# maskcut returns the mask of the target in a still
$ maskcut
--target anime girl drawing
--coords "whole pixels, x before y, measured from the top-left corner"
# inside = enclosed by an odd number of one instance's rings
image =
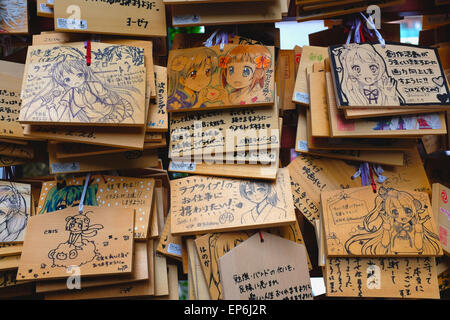
[[[169,68],[169,83],[167,107],[172,110],[179,109],[204,108],[211,103],[220,104],[226,97],[226,92],[222,89],[211,86],[212,80],[218,69],[218,58],[216,53],[212,50],[208,48],[202,48],[197,50],[189,50],[183,51],[183,53],[172,58]]]
[[[372,105],[397,106],[404,101],[397,89],[397,84],[396,80],[388,75],[387,69],[384,60],[376,51],[373,47],[369,48],[351,44],[345,46],[337,51],[337,53],[341,67],[336,68],[341,73],[339,81],[341,90],[340,92],[344,101],[350,106],[368,106]]]
[[[271,54],[269,50],[263,46],[247,45],[238,45],[232,49],[224,56],[220,58],[221,78],[222,86],[228,90],[229,94],[229,99],[232,104],[248,104],[260,102],[264,94],[263,90],[267,75],[267,71],[270,67],[272,63]]]
[[[29,215],[29,208],[27,208],[27,204],[24,197],[18,189],[12,184],[10,185],[4,185],[0,186],[0,242],[8,242],[20,240],[26,227]]]
[[[349,254],[364,255],[375,255],[405,253],[436,254],[440,252],[439,238],[425,226],[425,223],[432,218],[427,214],[420,201],[407,192],[394,189],[381,187],[375,199],[374,208],[364,217],[362,225],[358,227],[360,232],[354,235],[347,240],[345,244],[345,249]]]
[[[257,224],[275,220],[286,219],[287,217],[287,211],[277,206],[279,199],[276,191],[270,184],[266,183],[254,182],[247,181],[240,184],[240,195],[249,201],[254,205],[251,210],[244,213],[241,218],[241,223],[245,225],[252,224]]]
[[[23,106],[24,115],[23,119],[30,119],[35,113],[44,114],[46,119],[57,122],[109,123],[120,123],[125,121],[129,121],[133,122],[133,113],[135,108],[140,108],[132,93],[139,93],[138,89],[130,87],[118,87],[108,84],[96,74],[93,68],[87,65],[85,60],[69,60],[65,59],[54,64],[50,70],[49,75],[50,80],[48,86],[40,92],[28,103]]]

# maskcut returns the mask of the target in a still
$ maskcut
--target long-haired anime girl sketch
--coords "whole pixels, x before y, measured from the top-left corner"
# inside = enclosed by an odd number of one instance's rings
[[[359,228],[359,232],[347,240],[345,244],[346,251],[350,254],[366,255],[383,254],[393,254],[407,252],[417,252],[421,254],[438,254],[440,251],[439,239],[437,235],[430,231],[425,225],[428,220],[433,219],[429,214],[423,215],[426,211],[421,202],[409,193],[391,188],[388,189],[381,187],[375,200],[374,207],[364,218],[363,223]]]
[[[200,48],[197,50],[184,50],[181,54],[171,58],[170,65],[168,69],[169,84],[168,93],[168,100],[167,104],[168,108],[173,110],[178,109],[205,108],[208,103],[214,102],[217,103],[226,98],[224,90],[211,86],[212,80],[218,69],[218,58],[216,53],[212,50],[208,48]]]
[[[267,74],[266,73],[272,63],[271,52],[265,46],[242,45],[238,45],[229,51],[225,56],[221,57],[219,65],[221,69],[221,80],[223,87],[227,88],[229,95],[229,100],[234,104],[247,104],[255,103],[264,96],[263,90]]]
[[[277,206],[279,201],[276,190],[268,183],[253,182],[247,181],[240,184],[240,193],[242,197],[254,204],[253,208],[242,215],[241,220],[241,224],[249,224],[262,223],[266,221],[284,219],[287,217],[287,211]]]
[[[85,60],[64,60],[54,64],[50,70],[48,77],[48,85],[40,92],[27,104],[22,107],[24,114],[23,119],[29,119],[35,114],[43,113],[47,119],[57,122],[109,123],[120,123],[126,120],[133,120],[133,110],[139,107],[132,94],[140,91],[131,87],[118,87],[110,85],[96,74],[92,67],[88,66]]]
[[[337,69],[340,74],[339,81],[338,92],[341,96],[344,104],[351,106],[368,106],[373,105],[398,106],[404,101],[397,89],[397,81],[389,75],[384,61],[373,47],[364,48],[359,45],[353,45],[351,44],[339,49],[334,49],[333,54],[337,55],[338,61]]]
[[[14,184],[9,185],[0,185],[0,242],[23,241],[23,234],[25,230],[30,212],[24,197]]]

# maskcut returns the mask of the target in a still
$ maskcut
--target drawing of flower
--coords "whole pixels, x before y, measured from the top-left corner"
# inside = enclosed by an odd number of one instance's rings
[[[254,59],[256,60],[254,60],[256,64],[258,69],[264,68],[265,69],[270,67],[270,58],[267,57],[263,55],[264,56],[259,56]]]
[[[224,56],[225,57],[220,57],[219,63],[219,67],[223,69],[227,68],[227,66],[230,61],[230,57]]]

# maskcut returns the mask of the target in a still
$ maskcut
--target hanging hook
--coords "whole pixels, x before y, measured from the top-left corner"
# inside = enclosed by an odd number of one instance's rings
[[[85,180],[84,186],[80,200],[79,207],[79,213],[82,214],[83,212],[84,202],[87,189],[87,188],[89,184],[91,173],[88,173]]]

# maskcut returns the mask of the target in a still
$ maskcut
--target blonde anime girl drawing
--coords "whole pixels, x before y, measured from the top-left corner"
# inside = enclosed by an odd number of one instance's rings
[[[171,58],[169,70],[168,108],[170,110],[182,109],[205,108],[210,103],[219,104],[227,98],[224,90],[213,86],[213,78],[217,71],[218,59],[217,54],[212,50],[208,48],[200,48],[197,50],[187,50],[176,56]]]
[[[354,106],[368,106],[372,105],[395,106],[400,105],[403,99],[397,89],[397,81],[389,75],[384,61],[374,48],[370,46],[365,47],[350,44],[334,51],[334,54],[338,56],[338,64],[337,69],[340,74],[339,82],[342,101],[345,105]]]
[[[376,255],[405,253],[434,254],[440,253],[439,237],[426,227],[432,218],[419,200],[415,198],[409,193],[405,191],[399,191],[395,189],[381,187],[375,200],[374,207],[364,218],[358,232],[347,240],[345,244],[345,249],[350,254],[361,255]]]

